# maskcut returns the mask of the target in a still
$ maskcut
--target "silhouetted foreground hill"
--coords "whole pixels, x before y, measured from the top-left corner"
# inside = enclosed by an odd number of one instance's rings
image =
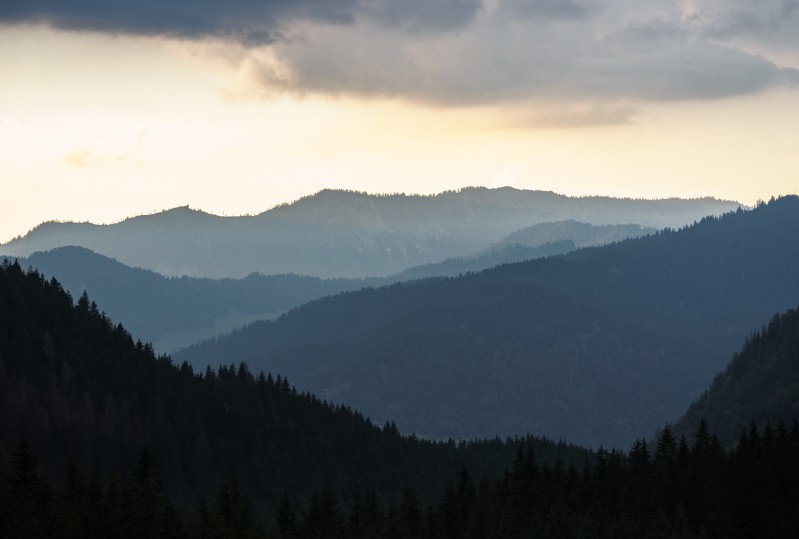
[[[176,357],[198,364],[245,360],[259,368],[282,372],[320,396],[348,403],[377,419],[394,418],[402,429],[432,436],[470,437],[530,431],[583,444],[624,446],[682,413],[706,386],[746,335],[764,319],[795,304],[799,295],[799,197],[786,197],[754,209],[706,219],[691,227],[551,258],[510,265],[454,279],[433,279],[344,294],[307,304],[272,322],[259,322],[237,332],[186,350]]]
[[[39,456],[45,476],[55,480],[63,476],[71,460],[84,472],[95,471],[103,483],[114,477],[126,484],[143,445],[147,447],[160,469],[165,486],[183,508],[211,495],[225,482],[235,481],[240,490],[255,501],[258,512],[274,509],[283,493],[298,501],[329,483],[343,496],[370,491],[382,500],[398,499],[406,485],[414,487],[422,500],[438,496],[464,462],[474,475],[498,477],[512,461],[518,443],[533,448],[542,458],[582,463],[590,455],[584,450],[539,439],[475,441],[467,444],[435,443],[401,436],[392,423],[380,428],[349,408],[328,405],[307,394],[298,394],[284,378],[250,374],[245,365],[225,366],[196,373],[186,364],[176,367],[167,356],[156,357],[150,347],[134,340],[120,324],[115,326],[84,294],[73,307],[73,300],[54,279],[48,281],[35,271],[23,272],[18,264],[0,264],[0,484],[15,472],[10,463],[23,435]]]
[[[390,275],[410,267],[470,254],[516,230],[542,222],[572,219],[594,224],[638,223],[648,227],[680,226],[710,214],[717,214],[737,208],[737,203],[712,199],[648,201],[599,197],[572,198],[547,192],[500,189],[471,188],[432,196],[377,195],[327,190],[255,216],[221,217],[180,207],[154,215],[135,217],[109,226],[84,223],[46,223],[0,247],[6,255],[24,256],[62,246],[81,246],[129,265],[153,270],[166,275],[208,277],[242,277],[251,273],[315,275],[321,277],[361,277]]]
[[[676,432],[690,432],[692,426],[703,416],[716,432],[723,443],[728,446],[737,440],[742,430],[747,430],[752,422],[759,424],[784,422],[789,423],[799,416],[799,310],[795,308],[773,317],[768,325],[748,338],[740,352],[736,353],[724,371],[717,376],[705,393],[693,403],[675,426]]]
[[[482,270],[497,265],[565,253],[575,249],[575,243],[606,243],[642,234],[647,230],[635,225],[604,226],[600,227],[573,222],[538,225],[543,233],[524,236],[531,245],[515,243],[502,244],[477,256],[448,259],[442,262],[410,268],[396,275],[384,278],[350,279],[321,279],[309,276],[252,274],[242,279],[168,278],[149,270],[130,267],[81,247],[62,247],[18,259],[23,267],[33,266],[46,275],[56,276],[64,288],[77,298],[86,290],[113,319],[121,322],[134,334],[145,341],[152,342],[158,352],[171,352],[185,346],[232,330],[259,319],[271,318],[311,300],[345,291],[431,276],[452,275]]]

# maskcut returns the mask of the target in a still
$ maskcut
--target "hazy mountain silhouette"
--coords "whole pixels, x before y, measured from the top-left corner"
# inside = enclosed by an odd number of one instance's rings
[[[387,278],[349,279],[320,279],[315,277],[292,275],[265,276],[260,274],[252,274],[242,279],[168,278],[152,271],[127,266],[115,260],[81,247],[62,247],[18,259],[23,267],[32,266],[49,276],[56,276],[67,291],[77,298],[85,290],[102,305],[113,319],[121,321],[135,334],[147,342],[152,342],[158,352],[171,352],[182,347],[232,330],[259,319],[274,317],[313,299],[366,286],[378,286],[406,280],[479,271],[496,265],[564,253],[574,250],[576,242],[566,239],[572,229],[576,240],[583,244],[593,238],[600,242],[620,239],[625,234],[639,234],[644,230],[636,225],[596,227],[571,221],[563,226],[554,223],[552,228],[557,228],[559,241],[531,246],[507,244],[473,257],[448,259],[443,262],[414,267]]]
[[[742,430],[748,430],[753,421],[759,425],[784,423],[789,424],[799,417],[799,309],[794,308],[773,317],[767,326],[747,338],[741,350],[735,354],[725,370],[718,375],[710,386],[697,401],[692,404],[674,427],[675,432],[689,435],[700,418],[704,418],[726,446],[737,440]]]
[[[570,220],[548,223],[542,223],[513,232],[501,240],[468,256],[451,258],[441,262],[412,267],[389,278],[390,281],[439,276],[457,276],[463,273],[481,271],[498,265],[529,260],[567,253],[579,247],[597,246],[654,233],[655,229],[634,224],[618,225],[595,225]]]
[[[578,248],[602,245],[655,233],[658,229],[632,224],[602,225],[598,226],[572,220],[542,223],[515,231],[496,243],[483,250],[483,252],[489,252],[512,246],[538,247],[550,243],[570,241]]]
[[[220,217],[182,207],[151,215],[135,217],[112,225],[95,225],[87,223],[45,223],[0,247],[0,252],[18,257],[67,245],[81,246],[129,265],[153,270],[165,275],[209,277],[242,277],[254,272],[269,274],[291,273],[327,277],[359,277],[392,275],[409,267],[470,254],[521,228],[544,222],[572,219],[594,224],[638,223],[649,227],[680,226],[710,214],[718,214],[738,207],[737,203],[706,198],[691,200],[670,199],[653,201],[596,197],[572,198],[548,192],[501,189],[471,188],[431,196],[377,195],[327,190],[254,216]]]
[[[190,349],[176,356],[195,363],[246,360],[255,366],[287,373],[297,384],[327,398],[348,402],[379,420],[391,417],[404,429],[426,435],[467,437],[528,431],[594,445],[601,443],[624,446],[680,414],[701,392],[747,334],[772,313],[789,308],[799,299],[799,197],[786,197],[754,209],[705,219],[694,226],[550,258],[509,265],[459,278],[431,279],[350,293],[313,302],[270,322],[259,322],[233,334]]]
[[[440,262],[415,266],[383,279],[381,284],[391,284],[398,282],[433,277],[439,277],[448,276],[453,277],[472,272],[477,272],[500,265],[567,253],[576,249],[574,242],[570,240],[561,240],[532,247],[518,244],[499,246],[494,249],[484,250],[472,256],[449,258]],[[369,283],[373,286],[378,283]]]

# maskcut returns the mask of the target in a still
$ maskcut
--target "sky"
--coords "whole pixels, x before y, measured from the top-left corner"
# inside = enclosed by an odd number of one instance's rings
[[[547,190],[574,196],[601,195],[647,198],[714,196],[750,204],[781,194],[796,194],[799,184],[799,0],[343,0],[113,0],[3,0],[0,11],[0,243],[48,220],[107,222],[184,205],[222,215],[253,214],[329,187],[375,192],[433,193],[473,185]]]

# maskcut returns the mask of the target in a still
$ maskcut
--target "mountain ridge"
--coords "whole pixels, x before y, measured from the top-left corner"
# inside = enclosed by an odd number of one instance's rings
[[[252,216],[222,217],[184,207],[149,215],[136,216],[110,225],[49,222],[0,246],[0,252],[20,257],[66,245],[82,246],[131,266],[147,268],[169,276],[242,277],[254,272],[269,274],[292,273],[329,277],[363,277],[392,275],[409,267],[470,254],[520,228],[547,221],[574,219],[594,224],[635,223],[658,228],[686,224],[709,214],[718,214],[741,205],[713,199],[640,201],[605,197],[573,198],[540,191],[476,188],[423,196],[393,195],[383,196],[328,190]]]
[[[206,279],[166,277],[146,269],[129,267],[116,260],[81,247],[61,247],[45,252],[34,253],[26,259],[19,259],[23,265],[30,265],[49,275],[54,275],[75,298],[86,290],[103,305],[112,318],[122,321],[134,334],[152,343],[159,352],[170,352],[193,343],[231,330],[260,318],[271,318],[312,299],[368,286],[377,286],[426,277],[476,272],[499,264],[564,253],[574,249],[574,241],[566,240],[544,243],[555,236],[547,234],[532,246],[518,244],[494,247],[466,258],[456,258],[410,268],[386,278],[342,279],[321,279],[309,276],[252,274],[240,279]],[[573,230],[576,241],[619,239],[629,234],[640,234],[647,231],[630,225],[598,227],[576,223],[566,223],[556,226],[561,238],[569,237]]]

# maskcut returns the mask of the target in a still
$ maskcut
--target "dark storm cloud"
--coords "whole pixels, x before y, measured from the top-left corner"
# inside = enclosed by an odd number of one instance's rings
[[[427,31],[453,29],[469,23],[481,5],[479,0],[204,0],[148,0],[132,1],[110,0],[3,0],[0,4],[0,23],[45,23],[61,29],[85,30],[153,36],[158,35],[190,39],[208,37],[232,39],[247,44],[267,43],[281,36],[281,26],[300,19],[337,25],[350,25],[361,19],[372,20],[384,25],[405,29]]]
[[[247,43],[261,43],[271,41],[277,28],[278,20],[292,12],[322,19],[352,20],[353,16],[349,10],[354,2],[347,0],[328,2],[321,0],[300,0],[293,2],[286,0],[272,0],[257,2],[242,0],[224,1],[202,0],[150,1],[90,0],[6,0],[0,3],[0,20],[9,23],[45,23],[57,28],[143,35],[161,35],[184,38],[218,37],[231,38]]]

